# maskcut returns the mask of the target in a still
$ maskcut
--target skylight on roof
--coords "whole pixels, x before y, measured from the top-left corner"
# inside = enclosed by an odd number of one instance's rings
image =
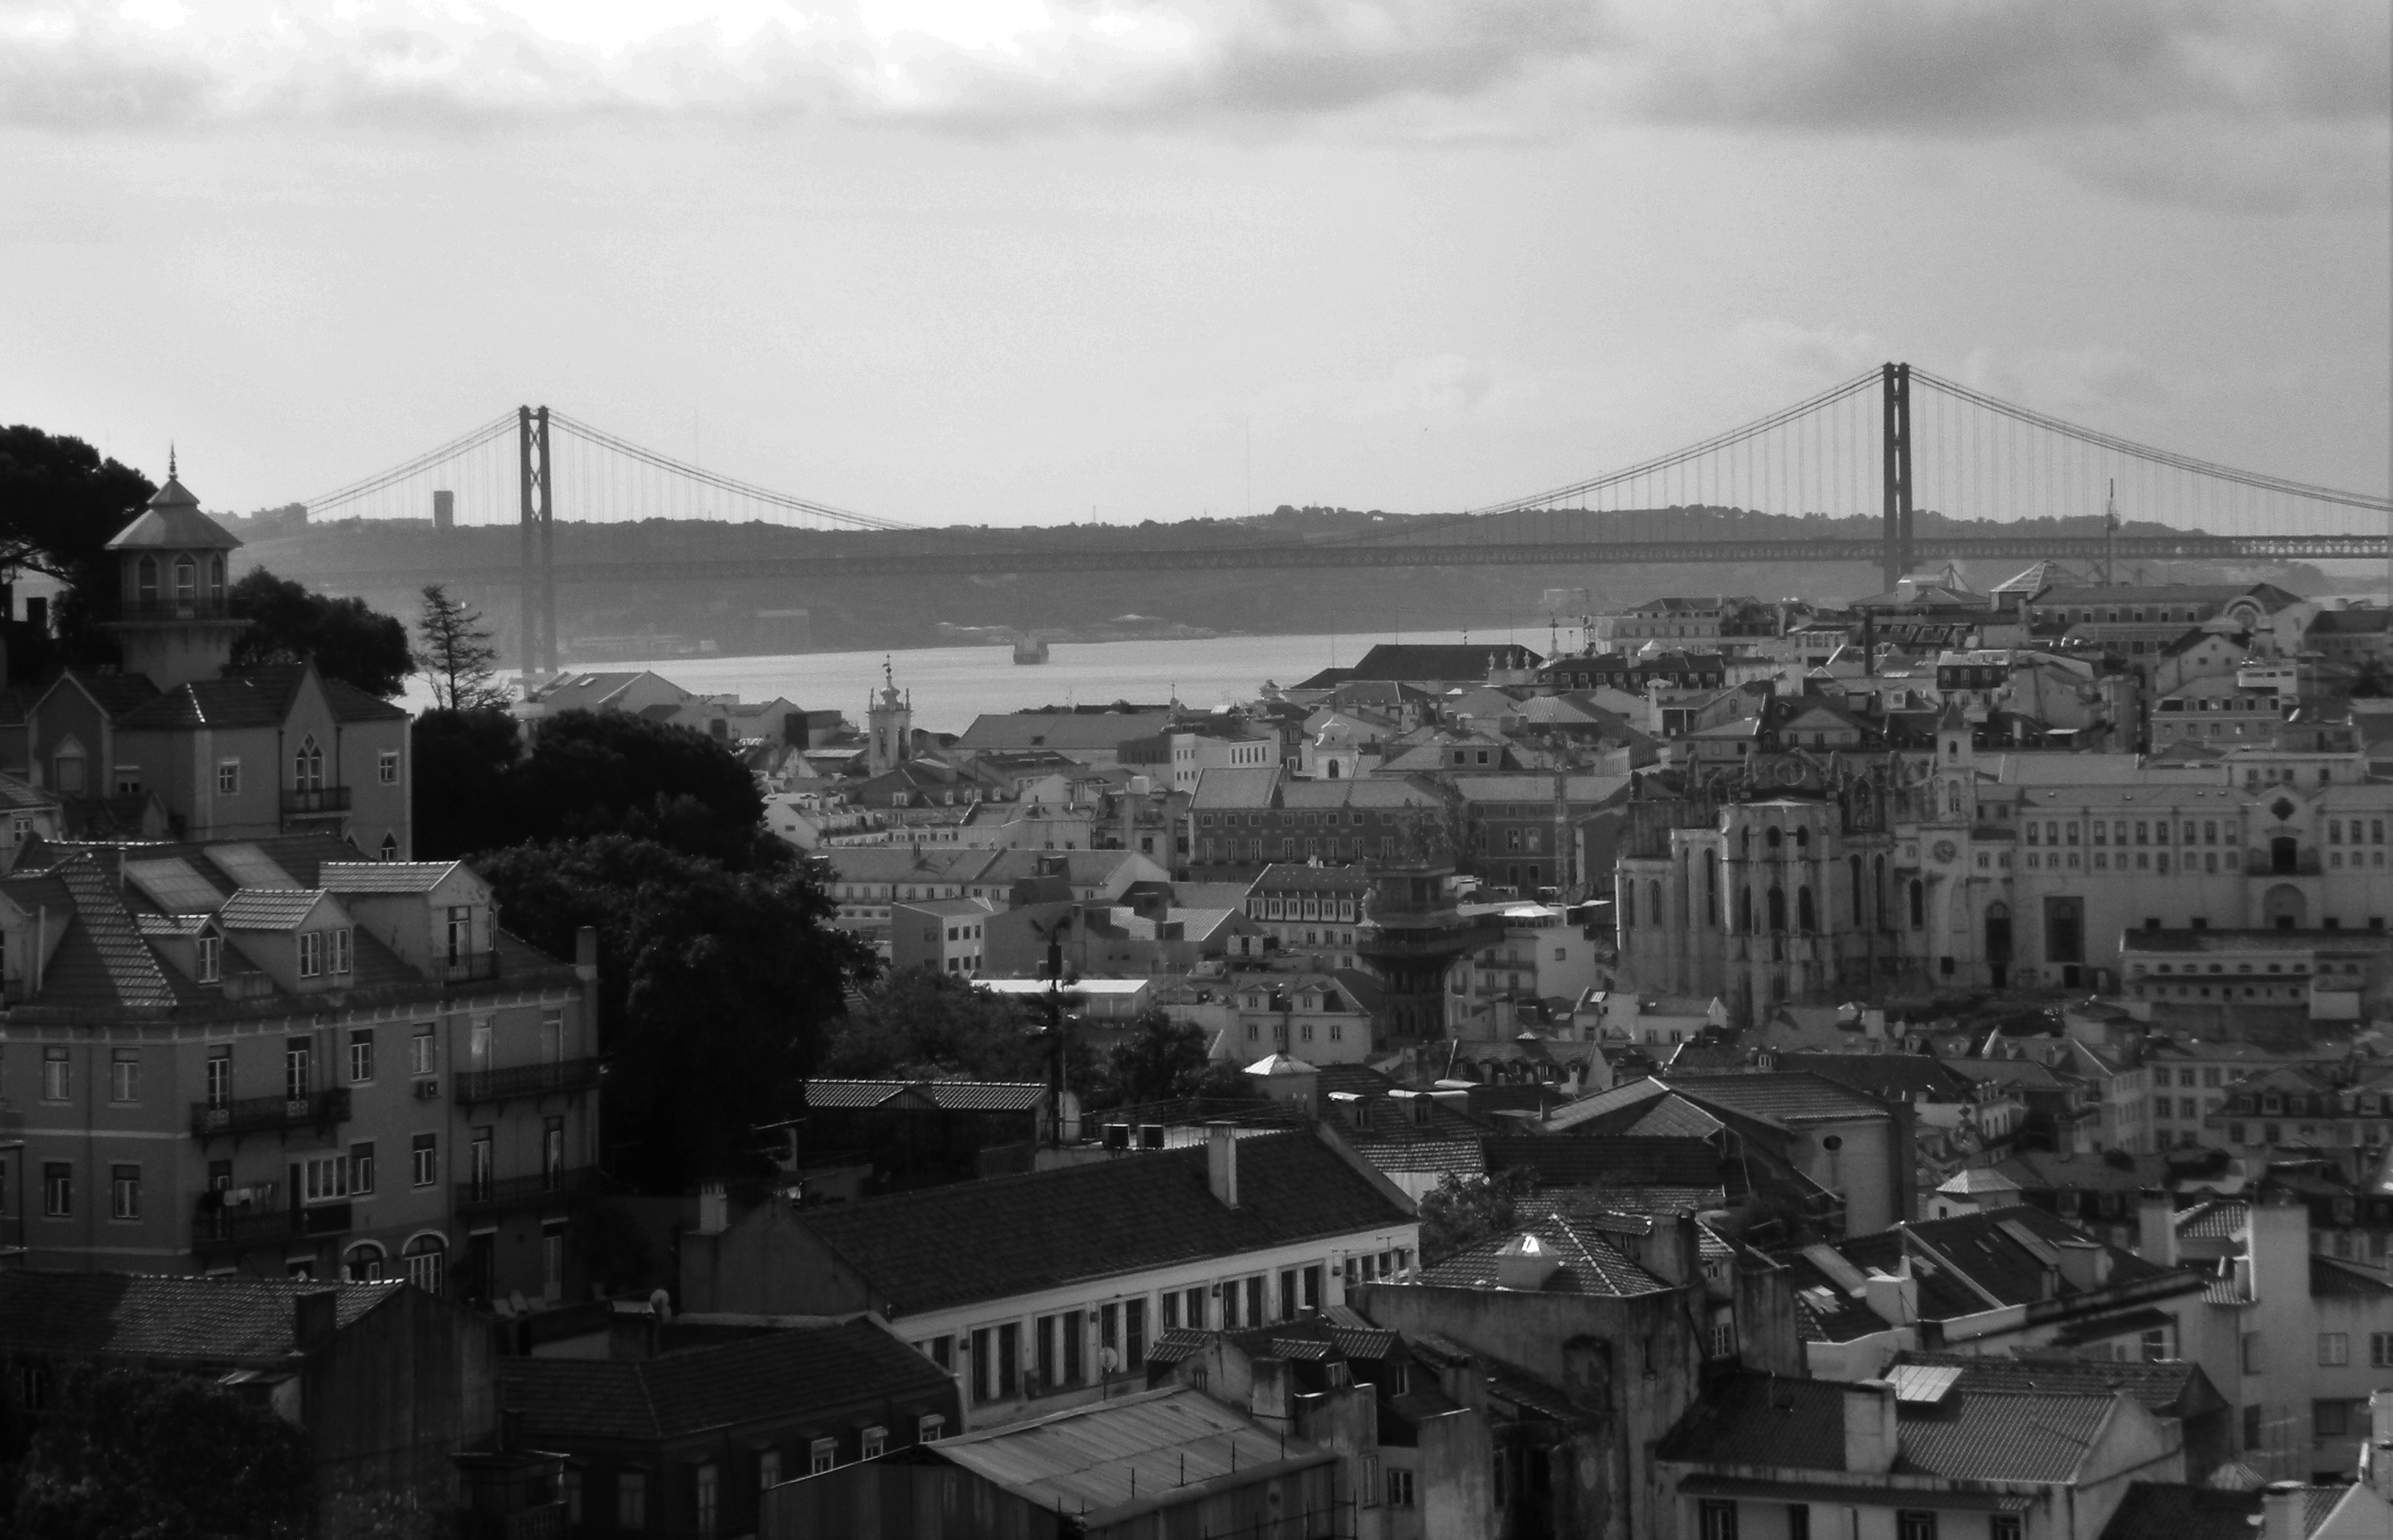
[[[1953,1365],[1896,1364],[1887,1370],[1885,1377],[1895,1387],[1898,1402],[1930,1405],[1940,1403],[1951,1393],[1962,1373],[1960,1366]]]

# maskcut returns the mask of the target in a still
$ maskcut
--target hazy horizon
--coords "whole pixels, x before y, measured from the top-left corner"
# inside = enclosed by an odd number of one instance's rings
[[[639,7],[510,0],[366,0],[324,11],[244,0],[22,0],[0,10],[0,261],[18,305],[0,334],[0,419],[79,436],[158,476],[170,441],[207,505],[240,512],[310,498],[531,401],[770,488],[915,524],[1138,523],[1313,503],[1414,513],[1467,507],[1572,481],[1710,434],[1886,359],[1905,359],[2040,410],[2230,464],[2373,493],[2387,489],[2393,343],[2393,22],[2382,4],[1946,3],[1592,5],[1575,0],[686,0]]]

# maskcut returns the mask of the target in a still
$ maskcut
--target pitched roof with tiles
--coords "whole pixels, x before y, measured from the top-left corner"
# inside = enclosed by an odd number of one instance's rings
[[[371,862],[324,862],[316,880],[324,890],[336,894],[413,894],[432,892],[464,863],[452,861]]]
[[[119,718],[159,694],[158,686],[143,673],[104,673],[71,669],[64,672],[52,688],[73,686],[85,692],[110,718]],[[97,747],[86,745],[87,752]]]
[[[1890,1116],[1884,1103],[1846,1085],[1815,1074],[1777,1072],[1770,1073],[1671,1077],[1672,1089],[1699,1103],[1787,1125]]]
[[[27,1352],[229,1363],[281,1360],[296,1351],[294,1311],[298,1297],[336,1286],[335,1324],[347,1327],[410,1285],[399,1282],[327,1286],[304,1281],[234,1275],[211,1276],[14,1270],[0,1272],[0,1352]]]
[[[122,900],[116,887],[87,855],[62,862],[54,873],[72,898],[75,923],[68,929],[43,974],[42,1003],[163,1009],[177,1004],[177,995]]]
[[[950,1377],[927,1358],[867,1320],[792,1328],[743,1338],[739,1341],[627,1361],[518,1357],[500,1361],[501,1403],[522,1413],[527,1436],[559,1441],[651,1442],[830,1412],[857,1402],[882,1401],[930,1409],[949,1387]]]
[[[1039,1105],[1050,1090],[1044,1083],[960,1080],[847,1079],[817,1077],[804,1083],[804,1104],[813,1109],[869,1109],[886,1105],[910,1094],[944,1111],[1025,1111]]]
[[[198,500],[171,473],[168,480],[152,493],[138,516],[105,543],[103,549],[113,552],[133,549],[231,550],[242,543],[237,537],[202,511]]]
[[[2137,1481],[2131,1484],[2103,1530],[2099,1540],[2254,1540],[2262,1510],[2263,1495],[2260,1490],[2222,1490],[2189,1484]]]
[[[255,888],[242,887],[229,895],[216,913],[219,923],[229,930],[271,932],[292,931],[304,922],[328,895],[321,890]]]
[[[2120,1398],[2109,1393],[1955,1391],[1935,1404],[1899,1404],[1896,1474],[1936,1476],[1955,1481],[2066,1483],[2072,1481]],[[1657,1451],[1662,1459],[1693,1464],[1845,1471],[1844,1403],[1847,1396],[1881,1393],[1857,1385],[1742,1373],[1720,1386],[1693,1410]]]
[[[1666,1292],[1671,1287],[1626,1256],[1594,1217],[1554,1212],[1535,1220],[1505,1234],[1490,1238],[1421,1270],[1418,1278],[1422,1285],[1484,1289],[1498,1287],[1498,1257],[1525,1235],[1535,1235],[1559,1264],[1538,1292],[1598,1295],[1621,1298]]]
[[[2021,1359],[1990,1355],[1906,1351],[1898,1354],[1894,1364],[1958,1368],[1957,1390],[1970,1390],[2108,1394],[2113,1391],[2128,1394],[2157,1416],[2180,1416],[2224,1403],[2198,1364],[2187,1360],[2133,1363],[2057,1358]]]
[[[1650,1109],[1650,1103],[1669,1094],[1669,1087],[1660,1080],[1648,1078],[1618,1084],[1551,1110],[1543,1120],[1545,1128],[1554,1133],[1586,1127],[1611,1132],[1627,1127]]]
[[[1534,1169],[1539,1186],[1670,1186],[1718,1188],[1728,1167],[1717,1149],[1698,1139],[1626,1135],[1580,1135],[1565,1138],[1538,1135],[1490,1135],[1484,1140],[1486,1167],[1492,1173],[1520,1168]]]
[[[1780,1056],[1778,1063],[1785,1070],[1815,1074],[1865,1093],[1881,1096],[1892,1090],[1904,1094],[1950,1098],[1967,1094],[1972,1082],[1955,1074],[1944,1061],[1925,1055],[1909,1053],[1786,1053]]]
[[[892,1314],[992,1299],[1173,1263],[1228,1258],[1306,1239],[1411,1226],[1415,1221],[1402,1197],[1354,1168],[1310,1130],[1239,1139],[1236,1142],[1239,1207],[1228,1208],[1211,1195],[1205,1146],[1144,1152],[1067,1168],[1003,1177],[804,1212],[797,1220],[855,1267]]]

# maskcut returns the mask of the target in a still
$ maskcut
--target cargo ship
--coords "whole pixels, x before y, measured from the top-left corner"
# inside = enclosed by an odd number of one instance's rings
[[[1045,664],[1050,660],[1049,645],[1043,638],[1024,635],[1013,642],[1013,660],[1016,665]]]

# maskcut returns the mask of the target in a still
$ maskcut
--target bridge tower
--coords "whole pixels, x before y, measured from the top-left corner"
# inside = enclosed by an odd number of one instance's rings
[[[1910,365],[1890,361],[1882,366],[1882,446],[1884,489],[1883,570],[1886,589],[1891,590],[1911,568],[1914,560],[1912,439],[1910,406]]]
[[[549,408],[523,406],[518,408],[518,431],[521,541],[521,633],[519,646],[519,671],[528,686],[534,678],[554,677],[558,671],[553,536],[553,463],[550,453]]]

